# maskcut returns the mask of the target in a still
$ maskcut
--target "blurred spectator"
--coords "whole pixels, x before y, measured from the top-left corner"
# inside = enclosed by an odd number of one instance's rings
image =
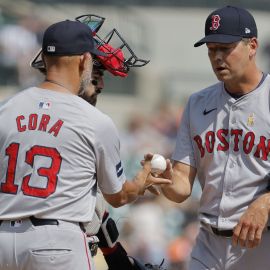
[[[172,105],[166,102],[161,102],[152,115],[152,118],[150,119],[150,123],[157,131],[165,136],[169,139],[171,139],[173,143],[175,142],[177,131],[179,124],[179,109],[174,108]],[[180,118],[181,116],[181,112],[180,112]]]
[[[40,47],[37,37],[37,33],[39,32],[39,25],[37,21],[30,17],[24,17],[19,20],[17,24],[9,24],[3,25],[0,29],[0,55],[1,83],[3,85],[18,85],[22,88],[35,84],[37,74],[28,64]]]
[[[133,177],[135,172],[140,165],[141,167],[140,162],[144,154],[148,152],[158,153],[167,157],[168,151],[171,152],[171,141],[163,134],[156,130],[153,126],[149,125],[149,119],[142,115],[137,113],[132,115],[128,122],[127,129],[121,135],[121,151],[122,157],[126,171],[127,178]]]
[[[161,103],[159,107],[149,116],[147,117],[137,112],[132,114],[128,122],[126,130],[122,132],[121,140],[122,144],[121,149],[126,171],[128,177],[132,177],[134,172],[137,170],[140,165],[140,161],[145,153],[150,152],[160,154],[167,158],[170,158],[175,143],[179,118],[179,112],[173,107],[166,103]]]

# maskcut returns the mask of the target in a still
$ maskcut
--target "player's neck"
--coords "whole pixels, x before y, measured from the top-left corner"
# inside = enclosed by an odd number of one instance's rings
[[[80,83],[79,78],[75,78],[71,75],[72,76],[68,76],[65,72],[64,74],[58,73],[57,74],[51,73],[47,73],[46,77],[43,83],[41,83],[40,88],[48,89],[51,90],[59,92],[63,92],[72,94],[77,95],[79,90]]]
[[[260,84],[263,78],[263,72],[259,70],[257,70],[250,76],[243,77],[241,80],[239,80],[228,82],[224,82],[224,85],[227,92],[231,94],[240,95],[244,95],[249,93],[256,89]]]
[[[55,80],[45,78],[44,82],[47,83],[49,83],[57,86],[61,88],[61,90],[62,88],[64,92],[72,92],[68,87],[61,83]]]
[[[51,90],[53,91],[67,93],[74,94],[70,87],[66,86],[63,84],[57,81],[49,79],[45,79],[44,82],[41,83],[39,87],[40,88]]]

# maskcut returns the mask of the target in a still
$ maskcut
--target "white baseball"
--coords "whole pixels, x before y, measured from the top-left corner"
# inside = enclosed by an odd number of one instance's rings
[[[151,172],[153,173],[160,174],[164,172],[167,166],[166,161],[166,160],[163,156],[158,154],[154,154],[151,161]]]

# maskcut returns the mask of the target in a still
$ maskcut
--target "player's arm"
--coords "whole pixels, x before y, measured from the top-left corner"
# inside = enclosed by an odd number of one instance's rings
[[[151,174],[151,167],[150,160],[146,160],[142,168],[137,174],[132,181],[130,181],[126,180],[123,184],[121,191],[118,192],[113,194],[109,194],[103,193],[104,197],[108,203],[115,207],[119,207],[126,204],[131,202],[137,199],[139,195],[143,195],[147,187],[153,185],[159,185],[163,184],[164,186],[172,183],[170,179],[153,177]],[[166,165],[170,167],[170,164]]]
[[[161,189],[164,195],[169,199],[173,201],[178,203],[182,202],[188,198],[191,194],[193,185],[197,170],[193,167],[189,165],[179,162],[175,161],[173,165],[172,180],[172,184],[170,185],[162,185]]]

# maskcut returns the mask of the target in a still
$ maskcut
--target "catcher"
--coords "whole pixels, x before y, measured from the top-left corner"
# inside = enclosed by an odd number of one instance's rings
[[[106,56],[99,56],[94,59],[94,64],[92,74],[92,80],[89,84],[87,90],[83,92],[80,96],[90,104],[95,106],[97,102],[97,97],[101,92],[104,86],[103,78],[105,70],[115,76],[126,77],[131,67],[140,67],[145,65],[150,61],[139,59],[130,47],[116,29],[114,29],[103,39],[96,34],[104,22],[105,18],[94,15],[83,15],[76,18],[76,20],[87,24],[95,35],[95,41],[99,44],[98,49],[108,55]],[[164,259],[160,265],[154,265],[149,263],[143,264],[135,258],[128,256],[126,251],[118,240],[119,234],[115,221],[111,218],[106,210],[106,204],[102,194],[98,188],[97,199],[94,217],[91,223],[85,224],[85,229],[88,239],[89,246],[92,256],[96,256],[98,247],[102,252],[105,260],[110,270],[116,270],[120,269],[127,270],[131,270],[164,269],[162,266]],[[47,72],[41,57],[41,50],[31,63],[32,67],[37,69],[44,74]],[[119,44],[119,40],[121,45],[115,48],[109,43],[116,39],[117,39]],[[152,186],[150,191],[156,194],[159,194]],[[126,56],[123,52],[123,48],[126,49]]]

